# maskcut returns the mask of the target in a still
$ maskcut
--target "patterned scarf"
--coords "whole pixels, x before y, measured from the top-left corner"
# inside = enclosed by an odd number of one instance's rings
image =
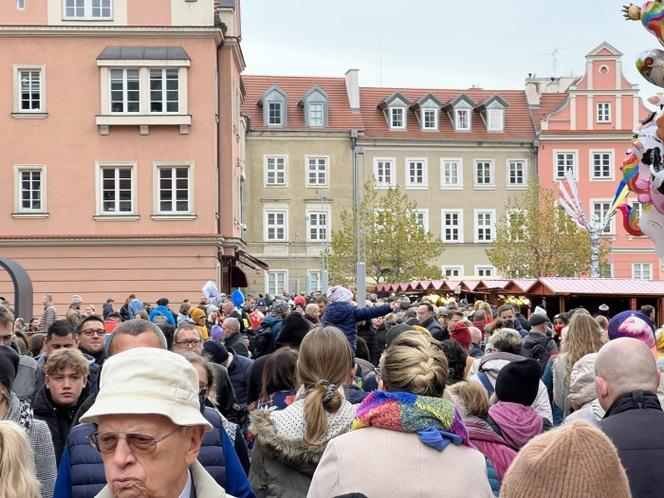
[[[462,445],[471,446],[467,430],[463,424],[461,416],[452,403],[446,399],[415,395],[411,393],[375,391],[368,396],[360,405],[357,410],[357,417],[353,423],[353,430],[368,427],[376,427],[399,432],[416,433],[422,442],[440,452],[451,442],[456,445]]]

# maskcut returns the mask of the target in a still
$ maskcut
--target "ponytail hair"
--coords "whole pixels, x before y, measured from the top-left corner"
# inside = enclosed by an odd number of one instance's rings
[[[304,411],[305,427],[305,440],[310,444],[317,444],[324,441],[327,431],[327,413],[336,413],[340,408],[344,400],[342,392],[344,384],[347,380],[352,370],[354,363],[354,356],[349,341],[341,331],[331,326],[324,326],[315,328],[308,332],[301,343],[296,369],[297,383],[305,389]]]
[[[32,449],[25,432],[22,427],[12,421],[2,420],[0,424],[0,496],[4,498],[40,498],[40,485],[37,479]]]

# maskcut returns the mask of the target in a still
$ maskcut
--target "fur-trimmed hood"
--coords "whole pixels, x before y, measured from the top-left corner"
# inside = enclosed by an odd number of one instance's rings
[[[274,410],[260,409],[252,411],[249,431],[256,436],[256,442],[263,446],[267,454],[301,470],[303,464],[312,464],[315,469],[326,447],[329,440],[350,430],[351,424],[355,417],[355,411],[356,407],[345,400],[339,410],[335,413],[328,413],[328,432],[323,442],[313,445],[305,441],[304,398],[300,398],[283,410]]]

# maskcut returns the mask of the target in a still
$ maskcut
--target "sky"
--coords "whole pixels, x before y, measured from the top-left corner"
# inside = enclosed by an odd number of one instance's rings
[[[624,1],[608,0],[559,0],[527,2],[523,0],[478,0],[463,2],[444,0],[243,0],[241,5],[242,17],[242,47],[247,64],[246,74],[341,76],[350,68],[359,68],[361,86],[444,88],[466,89],[474,85],[488,89],[522,89],[528,73],[549,77],[554,74],[553,51],[557,50],[556,75],[581,75],[584,69],[585,55],[606,40],[623,53],[623,71],[628,80],[639,85],[644,98],[656,93],[659,89],[645,81],[634,68],[634,61],[641,50],[661,47],[658,40],[638,22],[624,20],[621,10]]]

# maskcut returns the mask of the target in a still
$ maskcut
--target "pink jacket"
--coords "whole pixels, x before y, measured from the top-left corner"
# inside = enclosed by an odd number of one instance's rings
[[[464,422],[469,434],[471,442],[481,453],[491,461],[497,473],[499,481],[502,482],[504,476],[517,454],[505,441],[502,437],[495,433],[486,421],[476,417],[464,418]]]
[[[498,428],[502,436],[506,443],[516,450],[518,450],[522,447],[531,439],[542,432],[544,426],[543,419],[532,407],[510,402],[500,401],[489,408],[489,416]]]

